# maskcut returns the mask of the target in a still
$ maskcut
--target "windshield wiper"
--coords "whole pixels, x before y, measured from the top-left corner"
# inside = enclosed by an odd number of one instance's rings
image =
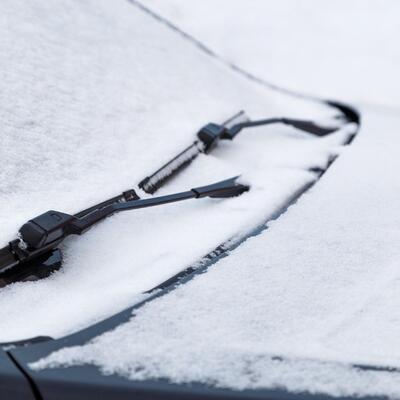
[[[155,206],[194,198],[211,197],[220,198],[237,196],[250,188],[238,182],[237,177],[202,187],[192,189],[186,192],[141,200],[133,188],[118,195],[72,215],[56,211],[49,211],[29,221],[20,228],[18,238],[10,242],[7,246],[0,250],[0,287],[13,282],[35,280],[49,276],[52,272],[59,269],[62,263],[62,255],[57,246],[68,236],[73,234],[80,235],[92,226],[112,214],[123,211]],[[340,126],[330,127],[319,126],[312,121],[287,118],[272,118],[252,121],[241,111],[222,124],[209,123],[198,132],[196,141],[150,176],[142,180],[138,186],[146,192],[152,194],[168,180],[188,164],[201,153],[210,153],[220,140],[232,140],[245,128],[276,124],[285,124],[317,136],[324,136],[337,130]],[[352,122],[351,117],[338,107],[333,105],[341,111],[347,122]]]
[[[166,181],[174,176],[185,167],[189,164],[201,153],[208,154],[215,148],[220,140],[233,140],[242,130],[246,128],[277,124],[284,124],[319,137],[332,133],[337,130],[340,126],[320,126],[310,120],[305,120],[290,118],[273,118],[258,120],[250,120],[243,110],[221,124],[210,123],[201,128],[197,134],[197,139],[189,146],[169,161],[156,171],[142,180],[137,186],[147,193],[152,194],[156,192]]]
[[[16,281],[24,281],[42,279],[61,267],[62,258],[61,252],[57,247],[68,235],[80,235],[97,223],[109,216],[119,212],[156,206],[191,199],[197,199],[206,197],[215,198],[225,198],[237,196],[248,190],[249,186],[237,182],[238,176],[230,179],[205,186],[193,188],[187,191],[148,199],[137,199],[121,201],[120,196],[115,197],[115,201],[111,203],[111,199],[82,211],[74,215],[52,210],[46,212],[30,220],[20,228],[18,238],[10,242],[9,245],[0,250],[0,287]]]

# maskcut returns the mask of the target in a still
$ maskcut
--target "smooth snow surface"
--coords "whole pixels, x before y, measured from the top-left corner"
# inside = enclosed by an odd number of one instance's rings
[[[318,104],[289,97],[256,85],[219,63],[127,1],[89,0],[60,0],[24,1],[2,0],[0,17],[0,120],[1,124],[0,149],[0,195],[1,247],[15,237],[19,227],[26,221],[50,209],[73,213],[128,189],[192,142],[196,132],[202,125],[211,121],[221,122],[243,108],[252,119],[281,115],[305,118],[331,118],[334,111]],[[352,127],[324,139],[315,139],[283,126],[248,130],[231,143],[224,143],[211,156],[202,156],[183,174],[159,194],[183,190],[241,174],[252,186],[252,190],[238,199],[222,200],[207,199],[122,214],[109,219],[78,239],[72,237],[64,243],[64,266],[62,271],[43,281],[12,285],[0,290],[0,341],[11,341],[39,335],[62,336],[115,313],[137,301],[143,291],[151,288],[193,263],[231,237],[242,233],[269,217],[297,190],[316,179],[306,168],[326,165]]]
[[[208,271],[166,295],[148,303],[128,322],[81,347],[64,348],[31,366],[37,368],[93,363],[105,373],[117,373],[133,379],[166,378],[174,382],[199,382],[236,389],[253,388],[276,388],[334,395],[385,395],[400,399],[400,373],[374,370],[363,371],[350,366],[354,364],[400,367],[399,267],[400,251],[400,192],[398,147],[400,140],[400,117],[364,109],[363,128],[352,146],[347,149],[315,186],[262,234],[247,241]]]
[[[320,96],[364,103],[400,107],[400,81],[397,74],[400,69],[400,48],[397,44],[400,33],[400,2],[396,0],[252,0],[203,0],[199,1],[177,0],[138,0],[147,6],[169,19],[185,31],[195,36],[225,58],[272,83],[295,90]]]

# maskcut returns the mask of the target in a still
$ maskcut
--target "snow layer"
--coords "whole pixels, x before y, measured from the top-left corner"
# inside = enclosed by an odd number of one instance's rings
[[[126,1],[88,0],[68,0],[23,1],[3,0],[0,18],[0,142],[0,195],[1,247],[14,238],[19,227],[27,220],[49,209],[72,213],[130,188],[191,142],[198,128],[209,121],[222,121],[244,108],[251,118],[286,115],[308,118],[332,116],[332,111],[316,104],[288,97],[256,85],[222,65]],[[249,130],[232,143],[225,143],[211,156],[200,157],[188,171],[164,189],[164,193],[209,183],[243,173],[252,186],[251,192],[240,198],[224,201],[204,200],[121,214],[96,227],[79,239],[72,238],[65,242],[65,260],[63,270],[45,281],[12,285],[0,291],[0,341],[11,341],[37,335],[61,336],[115,313],[137,301],[139,294],[195,262],[222,242],[248,229],[271,215],[294,192],[316,178],[305,168],[326,165],[347,133],[341,132],[328,138],[315,140],[288,128],[270,127]]]
[[[149,303],[137,311],[131,321],[81,347],[64,348],[31,366],[38,369],[66,365],[95,364],[105,373],[117,373],[133,379],[165,378],[178,383],[195,381],[233,389],[256,388],[284,388],[290,390],[337,395],[385,395],[400,399],[400,372],[352,369],[353,363],[400,367],[399,270],[400,249],[398,245],[400,238],[400,183],[398,176],[400,161],[398,154],[400,119],[394,115],[378,113],[365,108],[363,129],[352,146],[347,149],[311,191],[304,196],[262,234],[249,240],[203,274],[172,292]]]
[[[165,16],[187,32],[192,34],[229,60],[272,83],[301,92],[362,103],[377,103],[388,106],[400,106],[400,81],[397,76],[400,66],[400,47],[393,44],[400,36],[400,3],[396,0],[294,0],[206,0],[198,1],[176,0],[140,0],[146,5]]]

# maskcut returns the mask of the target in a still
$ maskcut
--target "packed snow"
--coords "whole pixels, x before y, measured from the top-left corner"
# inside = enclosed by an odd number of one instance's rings
[[[17,2],[4,0],[0,17],[0,47],[1,67],[0,95],[1,147],[0,193],[1,247],[14,239],[20,226],[29,219],[50,209],[73,213],[130,188],[192,142],[198,129],[210,121],[221,122],[243,108],[252,119],[283,115],[304,118],[330,119],[335,113],[327,107],[281,94],[255,84],[213,59],[127,1],[110,2],[106,0]],[[224,200],[207,199],[120,214],[97,226],[83,236],[65,240],[63,269],[44,281],[15,284],[0,290],[0,341],[5,342],[41,335],[59,337],[82,328],[122,310],[142,298],[142,293],[196,262],[223,242],[250,229],[271,216],[300,188],[314,181],[317,176],[306,170],[311,167],[322,167],[341,150],[339,146],[354,128],[350,126],[327,138],[316,139],[283,126],[248,129],[231,143],[223,143],[212,155],[202,156],[185,172],[163,189],[160,194],[184,190],[241,174],[252,186],[251,191],[239,198]]]
[[[31,366],[36,369],[90,363],[96,365],[106,374],[116,373],[135,380],[165,378],[173,382],[198,382],[237,390],[246,389],[274,388],[342,396],[380,395],[400,398],[400,372],[355,369],[352,364],[400,368],[399,271],[400,247],[400,217],[398,211],[400,196],[398,144],[400,117],[363,108],[363,129],[352,145],[343,153],[315,186],[262,234],[250,239],[203,274],[162,297],[154,300],[137,310],[130,321],[82,346],[61,349]]]

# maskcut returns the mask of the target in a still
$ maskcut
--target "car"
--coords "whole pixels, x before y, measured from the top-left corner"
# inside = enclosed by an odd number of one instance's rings
[[[225,398],[306,398],[396,396],[399,387],[396,357],[391,358],[397,325],[395,316],[398,249],[394,245],[399,235],[396,223],[397,176],[396,117],[380,113],[372,108],[296,95],[272,86],[219,58],[211,50],[137,1],[115,2],[87,0],[80,2],[4,3],[9,29],[2,29],[7,60],[2,66],[4,144],[1,149],[4,167],[0,181],[4,245],[0,266],[4,286],[0,291],[0,341],[0,394],[5,398],[21,399],[108,398],[112,399]],[[97,225],[107,215],[126,209],[138,210],[114,216]],[[83,233],[96,223],[82,238],[68,235]],[[371,331],[377,320],[380,330]]]

